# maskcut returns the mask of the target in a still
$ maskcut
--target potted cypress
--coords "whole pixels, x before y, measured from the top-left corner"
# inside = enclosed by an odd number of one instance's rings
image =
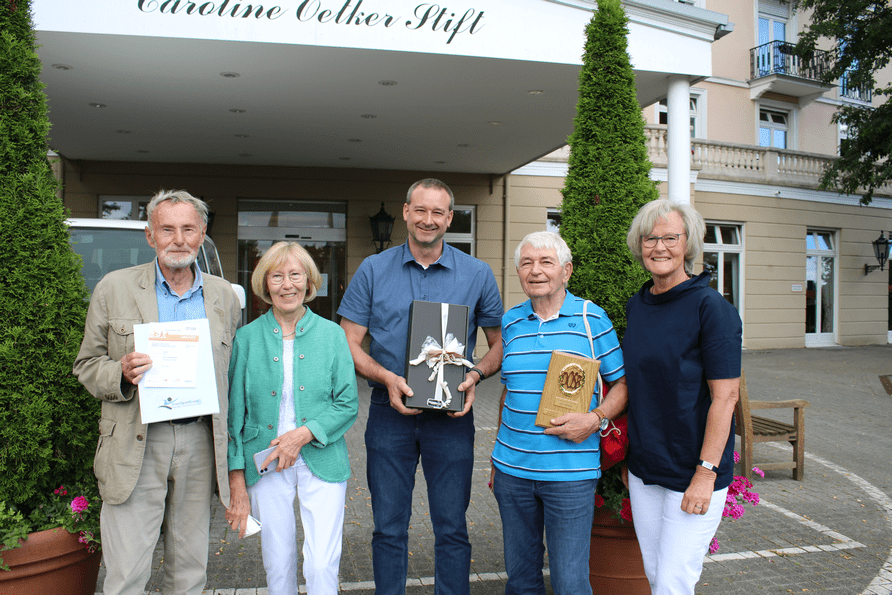
[[[68,593],[77,593],[75,584],[86,582],[83,593],[94,593],[99,561],[99,501],[91,463],[98,434],[99,404],[72,376],[72,365],[81,341],[88,302],[78,258],[70,248],[63,205],[57,195],[58,185],[48,160],[46,139],[49,124],[28,0],[0,0],[0,321],[0,542],[0,593],[56,592],[63,583]],[[43,569],[55,566],[69,570],[68,578],[51,578],[51,587],[41,590],[35,578]]]
[[[572,251],[574,272],[568,287],[573,294],[592,300],[606,311],[620,339],[626,326],[625,306],[628,299],[648,278],[648,274],[632,256],[626,245],[626,236],[635,215],[644,204],[659,197],[657,186],[648,176],[651,165],[648,159],[643,118],[636,97],[634,75],[627,50],[627,19],[619,0],[598,0],[597,10],[587,27],[583,64],[579,77],[579,98],[573,132],[569,139],[570,148],[569,169],[564,185],[560,233]],[[631,519],[624,523],[615,517],[628,493],[619,476],[621,464],[604,472],[599,484],[599,503],[606,497],[615,501],[596,509],[592,534],[590,569],[593,590],[597,592],[650,593]]]

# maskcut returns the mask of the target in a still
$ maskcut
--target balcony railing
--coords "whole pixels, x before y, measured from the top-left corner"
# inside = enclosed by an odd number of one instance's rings
[[[751,73],[751,80],[775,74],[785,75],[819,81],[822,75],[830,66],[828,52],[816,49],[806,61],[793,53],[796,44],[780,41],[773,41],[750,49]]]
[[[850,84],[849,77],[849,72],[845,72],[840,79],[840,88],[839,90],[840,96],[850,99],[868,103],[872,102],[872,92],[870,88],[866,86],[856,88]]]
[[[774,148],[692,139],[691,168],[699,171],[698,177],[745,182],[786,185],[817,189],[824,167],[835,158],[823,155]],[[666,167],[668,163],[667,140],[667,130],[665,126],[651,126],[645,128],[650,159],[655,167]]]

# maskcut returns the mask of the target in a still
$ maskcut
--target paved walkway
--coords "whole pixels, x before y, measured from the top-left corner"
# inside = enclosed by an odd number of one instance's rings
[[[754,351],[744,352],[743,359],[751,398],[768,400],[807,399],[805,480],[794,482],[787,471],[772,471],[754,482],[763,502],[736,521],[725,519],[718,530],[721,552],[707,558],[697,594],[812,593],[847,595],[892,595],[892,474],[888,469],[892,447],[892,401],[877,376],[892,375],[892,346],[867,347]],[[475,411],[477,429],[475,474],[468,520],[473,551],[471,592],[475,595],[504,594],[505,580],[500,519],[496,503],[487,487],[490,455],[496,432],[498,398],[501,388],[497,378],[480,384]],[[371,507],[365,477],[365,452],[363,444],[369,393],[365,388],[360,395],[360,418],[348,434],[354,477],[349,480],[343,555],[341,565],[341,591],[353,595],[374,594],[371,560]],[[218,595],[267,595],[258,537],[239,540],[227,528],[220,505],[213,512],[207,593]],[[423,477],[418,471],[410,533],[408,595],[433,594],[433,538]],[[788,445],[757,444],[756,459],[766,461],[791,458]],[[152,593],[160,588],[160,553],[158,549],[149,588]]]

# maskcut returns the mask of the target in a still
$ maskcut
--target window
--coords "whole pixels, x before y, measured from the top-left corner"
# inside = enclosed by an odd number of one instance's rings
[[[475,207],[455,205],[453,212],[453,220],[447,232],[444,236],[444,240],[450,245],[472,256],[475,256],[475,240],[474,242],[476,228],[475,221]]]
[[[765,147],[771,147],[785,149],[788,147],[789,113],[766,109],[760,109],[759,134],[759,145]]]
[[[806,334],[805,341],[806,347],[831,345],[835,344],[835,329],[836,253],[834,233],[830,231],[809,230],[806,237]]]
[[[849,138],[848,129],[848,125],[841,122],[837,124],[838,132],[838,139],[837,154],[840,155],[842,141]]]
[[[740,277],[742,252],[741,225],[707,222],[703,254],[704,266],[711,268],[711,275],[710,286],[720,292],[727,301],[741,311],[741,298]]]
[[[787,32],[789,17],[789,7],[781,0],[759,0],[759,8],[757,32],[757,50],[756,54],[757,66],[757,74],[762,77],[774,73],[784,73],[786,69],[787,55],[782,51],[783,45],[787,40]]]
[[[689,111],[690,109],[690,129],[692,138],[705,138],[705,131],[701,130],[701,125],[702,121],[701,114],[701,109],[703,102],[703,92],[692,88],[690,92]],[[656,106],[658,123],[664,125],[668,125],[668,108],[667,99],[661,99]]]
[[[546,231],[554,232],[555,233],[559,233],[560,229],[561,219],[561,212],[557,209],[547,209],[546,227]]]
[[[99,196],[99,203],[100,218],[106,219],[127,220],[134,220],[143,221],[147,220],[146,208],[150,200],[143,196],[136,197],[132,196],[107,196]]]

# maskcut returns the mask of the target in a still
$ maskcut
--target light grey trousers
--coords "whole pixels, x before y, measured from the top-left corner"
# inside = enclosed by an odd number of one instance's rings
[[[201,595],[206,583],[210,512],[213,493],[214,467],[213,434],[208,422],[204,421],[183,425],[164,423],[150,424],[147,432],[145,454],[137,484],[126,502],[116,505],[103,504],[101,514],[102,550],[107,573],[103,591],[105,595],[143,595],[151,572],[152,555],[162,527],[165,535],[164,543],[162,595]]]

